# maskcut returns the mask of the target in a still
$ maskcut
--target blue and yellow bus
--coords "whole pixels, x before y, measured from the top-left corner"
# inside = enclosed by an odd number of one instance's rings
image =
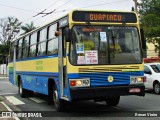
[[[20,96],[23,97],[30,95],[36,92],[44,94],[48,96],[48,102],[54,102],[57,111],[63,111],[68,102],[84,100],[106,101],[107,105],[116,106],[119,102],[120,96],[131,95],[144,96],[145,92],[143,72],[144,67],[143,64],[143,51],[144,45],[143,34],[141,35],[138,18],[136,13],[132,12],[102,11],[75,10],[66,15],[45,25],[17,38],[11,45],[9,68],[9,79],[11,83],[18,86]]]

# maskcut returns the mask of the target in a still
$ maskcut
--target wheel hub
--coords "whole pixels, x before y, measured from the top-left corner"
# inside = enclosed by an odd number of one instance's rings
[[[20,83],[20,91],[19,91],[21,95],[22,93],[22,85]]]
[[[53,94],[53,99],[56,106],[58,103],[58,94],[56,89]]]
[[[160,87],[157,83],[155,86],[155,92],[158,93],[159,93],[160,89]]]

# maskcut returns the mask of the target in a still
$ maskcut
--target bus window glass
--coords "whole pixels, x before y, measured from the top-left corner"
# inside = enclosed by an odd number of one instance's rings
[[[29,36],[27,36],[23,39],[23,43],[22,54],[22,58],[24,58],[28,57],[28,52],[29,40]]]
[[[47,54],[58,54],[58,38],[54,38],[56,39],[53,39],[49,41],[48,42],[47,49],[48,47]]]
[[[43,43],[39,43],[38,46],[38,55],[45,55],[46,53],[46,42],[41,42]]]
[[[22,58],[24,58],[28,57],[28,47],[24,47],[22,50],[23,53],[21,54],[23,55]]]
[[[55,31],[57,31],[57,24],[55,24],[49,27],[49,39],[56,37],[55,36]]]
[[[18,59],[21,59],[22,55],[22,48],[18,49]]]
[[[20,39],[18,42],[18,48],[22,48],[22,45],[23,39]]]
[[[110,27],[104,26],[74,26],[72,29],[71,35],[70,56],[70,60],[72,64],[77,65],[104,64],[135,64],[140,63],[142,62],[141,55],[138,30],[136,27],[120,27],[108,26]]]
[[[36,45],[31,45],[33,46],[30,46],[29,56],[32,57],[36,56]]]
[[[23,43],[23,47],[29,46],[29,36],[28,36],[24,38]]]
[[[30,45],[36,44],[37,42],[37,31],[35,34],[34,32],[31,36]]]
[[[8,60],[12,61],[13,60],[14,48],[14,43],[11,43],[10,50],[10,59]]]
[[[43,41],[47,39],[47,28],[44,29],[40,31],[40,35],[39,42]]]

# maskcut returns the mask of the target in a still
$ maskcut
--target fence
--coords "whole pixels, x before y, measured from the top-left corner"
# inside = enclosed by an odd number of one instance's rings
[[[8,75],[8,66],[7,68],[6,64],[1,64],[0,67],[0,74]]]

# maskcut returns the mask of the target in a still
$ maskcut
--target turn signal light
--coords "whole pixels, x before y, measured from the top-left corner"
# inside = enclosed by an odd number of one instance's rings
[[[72,86],[72,87],[76,85],[76,81],[70,81],[70,86]]]

